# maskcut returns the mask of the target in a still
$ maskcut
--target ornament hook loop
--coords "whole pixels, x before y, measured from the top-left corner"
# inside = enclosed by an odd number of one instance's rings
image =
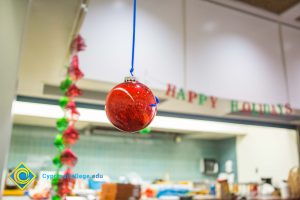
[[[129,77],[125,77],[124,82],[137,82],[137,78],[133,76],[127,76]]]

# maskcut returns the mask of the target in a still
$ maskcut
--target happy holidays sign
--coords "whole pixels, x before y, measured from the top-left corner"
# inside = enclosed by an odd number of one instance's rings
[[[245,101],[230,100],[229,108],[232,113],[242,112],[243,114],[260,115],[264,116],[273,115],[279,116],[280,115],[291,115],[293,112],[293,110],[289,103],[283,104],[273,104],[257,103]],[[185,91],[183,88],[178,88],[174,85],[170,84],[167,84],[166,95],[169,97],[179,100],[187,102],[187,103],[196,104],[200,106],[208,106],[212,109],[218,109],[218,106],[220,102],[225,100],[214,96],[210,96],[202,93],[198,93],[194,91],[190,90]]]

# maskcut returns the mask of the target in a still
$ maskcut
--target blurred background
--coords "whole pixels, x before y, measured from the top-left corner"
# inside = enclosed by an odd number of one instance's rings
[[[147,85],[160,100],[157,116],[147,129],[133,134],[124,134],[111,125],[105,115],[105,100],[108,93],[114,86],[124,81],[124,77],[129,76],[131,54],[132,20],[132,0],[1,0],[0,5],[0,160],[2,181],[0,199],[51,199],[51,181],[42,179],[42,173],[53,174],[56,169],[52,161],[57,151],[52,144],[56,133],[55,122],[63,114],[58,105],[60,82],[65,78],[66,68],[70,59],[70,47],[73,39],[79,32],[85,40],[87,47],[79,56],[81,68],[86,77],[77,83],[84,94],[75,99],[81,115],[76,126],[80,134],[80,139],[73,148],[78,157],[78,162],[73,171],[80,174],[100,174],[101,178],[77,179],[70,199],[184,199],[227,199],[240,198],[259,199],[300,198],[299,140],[300,110],[300,0],[137,0],[136,54],[135,75],[139,81]],[[23,161],[38,177],[22,192],[9,178],[8,174]],[[126,197],[119,196],[124,191],[129,193]],[[106,194],[114,190],[115,197]]]

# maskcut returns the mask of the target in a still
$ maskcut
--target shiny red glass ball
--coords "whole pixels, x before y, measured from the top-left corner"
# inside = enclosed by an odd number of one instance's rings
[[[120,130],[126,132],[135,132],[143,129],[149,125],[155,116],[157,111],[157,106],[150,106],[156,104],[155,97],[150,89],[146,86],[140,82],[136,81],[134,77],[129,77],[125,79],[125,82],[118,85],[113,88],[109,93],[106,99],[106,104],[105,108],[107,117],[114,126]]]

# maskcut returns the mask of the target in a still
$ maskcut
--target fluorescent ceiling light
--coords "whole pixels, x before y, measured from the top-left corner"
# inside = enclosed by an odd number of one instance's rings
[[[151,128],[166,129],[180,131],[203,132],[209,132],[226,134],[243,135],[246,133],[245,125],[233,124],[229,123],[208,121],[203,120],[189,119],[170,117],[160,116],[156,116],[150,126]],[[13,114],[16,115],[36,117],[48,118],[55,119],[63,117],[63,111],[59,106],[46,104],[34,103],[27,102],[15,101],[13,105]],[[100,110],[83,108],[78,108],[79,113],[80,111],[80,116],[79,120],[83,122],[109,124],[109,120],[107,118],[104,110]]]

